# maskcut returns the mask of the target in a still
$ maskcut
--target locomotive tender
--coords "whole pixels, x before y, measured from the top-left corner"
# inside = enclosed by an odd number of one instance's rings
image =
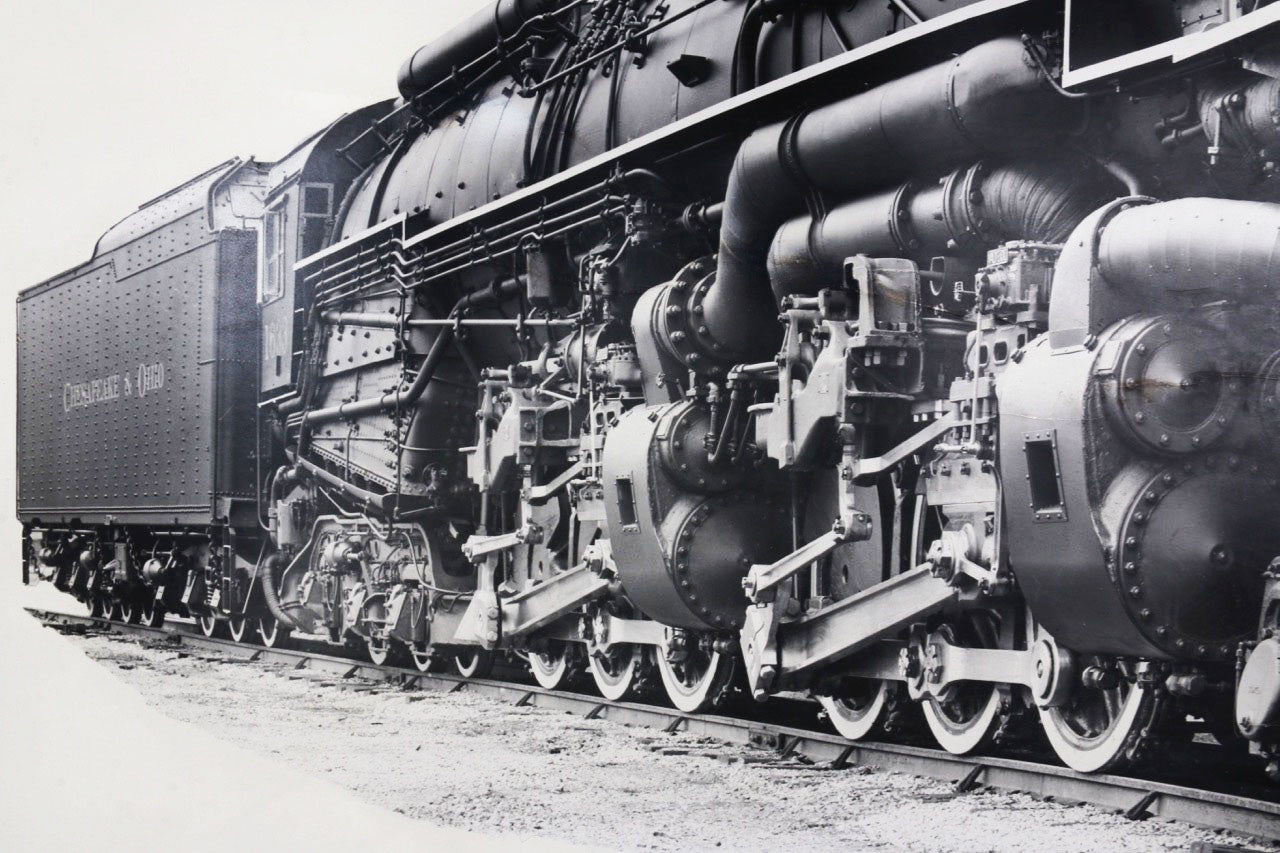
[[[402,65],[397,98],[342,117],[277,162],[229,161],[142,207],[102,236],[90,261],[19,295],[19,516],[25,528],[24,571],[49,579],[102,614],[157,623],[168,613],[195,617],[203,630],[276,644],[296,633],[364,647],[376,662],[400,655],[424,670],[447,658],[465,675],[485,675],[497,654],[519,655],[549,688],[586,669],[603,696],[620,699],[656,680],[682,711],[714,707],[740,682],[757,698],[798,691],[818,698],[841,734],[863,739],[918,712],[943,748],[966,754],[1037,718],[1055,752],[1072,768],[1092,772],[1140,759],[1155,743],[1205,730],[1280,763],[1280,545],[1276,399],[1280,386],[1280,6],[1250,0],[497,0]],[[66,316],[95,318],[66,335]]]

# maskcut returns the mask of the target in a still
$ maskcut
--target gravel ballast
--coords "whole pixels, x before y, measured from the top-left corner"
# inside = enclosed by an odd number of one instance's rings
[[[71,640],[139,691],[147,702],[168,716],[203,727],[222,738],[337,782],[368,802],[433,823],[489,833],[518,833],[613,849],[708,850],[850,849],[855,850],[1186,850],[1197,840],[1257,847],[1257,841],[1159,820],[1134,822],[1098,808],[1041,801],[1027,795],[982,789],[958,796],[946,783],[868,767],[832,770],[684,733],[669,734],[543,709],[515,706],[464,692],[353,690],[303,677],[287,669],[213,659],[136,638],[89,633]]]

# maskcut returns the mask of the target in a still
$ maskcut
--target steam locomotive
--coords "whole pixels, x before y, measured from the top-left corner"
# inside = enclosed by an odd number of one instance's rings
[[[1280,7],[1255,0],[495,0],[400,68],[399,97],[343,116],[278,161],[230,160],[143,206],[106,232],[88,262],[20,294],[18,412],[24,573],[50,580],[98,613],[157,625],[167,613],[197,618],[202,630],[273,645],[301,635],[480,678],[499,656],[521,657],[547,688],[584,673],[612,700],[655,685],[686,713],[714,707],[734,691],[814,696],[843,736],[866,739],[916,713],[944,749],[972,753],[1031,720],[1067,765],[1089,773],[1139,760],[1156,745],[1205,732],[1280,765],[1280,473],[1274,448],[1280,380]],[[68,336],[66,316],[97,318]]]

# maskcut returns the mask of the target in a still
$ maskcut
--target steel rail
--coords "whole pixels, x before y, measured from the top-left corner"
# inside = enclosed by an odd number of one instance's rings
[[[882,742],[852,741],[833,734],[712,714],[688,714],[662,706],[607,700],[600,697],[489,679],[470,679],[447,673],[422,673],[414,669],[372,663],[298,649],[269,648],[205,636],[172,624],[159,628],[35,608],[25,609],[45,624],[105,627],[121,633],[165,638],[176,646],[214,650],[225,656],[269,664],[282,664],[339,680],[356,679],[393,684],[404,690],[420,689],[453,692],[465,690],[515,704],[583,714],[591,718],[662,729],[667,732],[685,731],[731,743],[775,749],[787,757],[800,756],[835,769],[856,766],[878,767],[954,783],[960,795],[982,786],[1026,793],[1045,800],[1084,803],[1120,811],[1133,820],[1155,817],[1272,840],[1280,839],[1280,802],[1110,774],[1086,775],[1059,766],[993,756],[956,756],[941,750]]]

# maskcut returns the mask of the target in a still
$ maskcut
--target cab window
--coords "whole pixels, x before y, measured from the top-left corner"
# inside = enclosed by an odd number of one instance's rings
[[[287,211],[283,203],[267,211],[264,219],[262,236],[263,256],[262,271],[260,285],[260,303],[268,303],[280,297],[284,291],[284,277],[286,272],[285,243]]]

